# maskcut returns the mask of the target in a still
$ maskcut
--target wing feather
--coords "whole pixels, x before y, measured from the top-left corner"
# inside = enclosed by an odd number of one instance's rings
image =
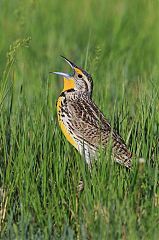
[[[71,124],[74,130],[75,135],[80,139],[81,139],[96,149],[98,149],[100,145],[104,147],[108,144],[111,136],[112,138],[112,142],[113,146],[112,147],[114,155],[118,162],[121,163],[125,164],[131,158],[131,154],[127,148],[127,147],[120,135],[115,132],[111,127],[109,123],[102,113],[94,103],[87,97],[83,98],[77,98],[75,104],[75,100],[71,101],[71,99],[68,103],[68,109],[71,116]]]

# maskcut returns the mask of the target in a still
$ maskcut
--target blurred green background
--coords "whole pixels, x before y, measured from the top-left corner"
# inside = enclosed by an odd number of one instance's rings
[[[49,70],[62,70],[65,66],[59,56],[63,55],[71,59],[78,64],[85,67],[92,73],[95,80],[96,86],[101,82],[109,85],[113,85],[111,91],[115,91],[113,95],[118,95],[120,91],[116,91],[116,87],[118,83],[123,84],[123,77],[125,82],[129,81],[129,85],[126,90],[132,92],[136,95],[137,82],[142,79],[148,89],[150,80],[144,78],[152,78],[152,74],[158,74],[158,18],[158,1],[139,1],[100,1],[100,4],[96,1],[50,1],[46,3],[45,1],[13,1],[1,1],[0,29],[1,27],[0,48],[1,53],[0,57],[1,67],[0,71],[2,72],[6,62],[5,57],[10,45],[18,39],[24,39],[31,36],[29,48],[24,50],[20,49],[14,70],[15,84],[19,85],[22,81],[32,86],[29,87],[30,97],[35,97],[38,91],[38,85],[47,78]],[[61,83],[52,77],[50,81],[53,89]],[[153,85],[158,83],[153,79]],[[100,87],[95,90],[101,91]]]
[[[159,109],[159,4],[158,0],[103,0],[99,1],[91,0],[72,1],[12,0],[0,0],[0,7],[0,138],[0,186],[5,192],[2,204],[6,206],[4,218],[0,225],[2,239],[130,239],[157,239],[159,232],[157,228],[159,220],[159,204],[158,159]],[[53,75],[49,75],[49,71],[71,71],[66,63],[59,56],[63,55],[85,69],[92,74],[94,81],[93,99],[123,137],[136,157],[133,170],[129,173],[117,165],[111,166],[105,156],[101,156],[91,176],[85,166],[83,160],[63,137],[58,127],[56,117],[56,101],[62,89],[63,83],[62,79]],[[81,196],[77,198],[76,187],[82,175],[86,188]],[[138,166],[138,157],[144,157],[145,162],[143,167]]]

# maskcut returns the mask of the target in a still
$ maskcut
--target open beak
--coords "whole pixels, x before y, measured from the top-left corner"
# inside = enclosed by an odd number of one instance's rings
[[[55,74],[60,75],[68,79],[72,77],[73,75],[61,72],[49,72]],[[73,70],[74,72],[75,70],[73,69],[78,67],[72,62],[63,56],[60,57],[64,58],[65,61],[70,65]]]
[[[64,56],[60,56],[71,66],[72,70],[73,69],[78,67],[72,62],[65,57]]]
[[[60,72],[49,72],[55,74],[62,76],[66,78],[70,78],[71,76],[71,75],[66,73]]]

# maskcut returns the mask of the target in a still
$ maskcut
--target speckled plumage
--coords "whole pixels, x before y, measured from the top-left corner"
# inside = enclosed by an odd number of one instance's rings
[[[132,154],[127,148],[127,147],[120,135],[118,135],[114,129],[112,129],[109,123],[102,113],[93,101],[91,97],[92,93],[92,88],[91,93],[86,89],[90,89],[92,85],[92,80],[89,74],[89,82],[84,81],[88,85],[90,81],[90,86],[87,87],[81,82],[80,87],[76,87],[69,89],[63,91],[59,97],[57,102],[58,110],[58,119],[60,123],[62,123],[63,132],[66,137],[74,146],[84,157],[87,163],[91,166],[92,160],[96,158],[99,149],[101,146],[104,150],[107,147],[111,139],[112,153],[114,158],[117,162],[126,167],[129,168],[131,167],[131,158]],[[83,75],[83,80],[87,77],[86,73],[87,72],[78,67]],[[76,78],[75,79],[80,81],[83,81]],[[71,141],[67,136],[71,137]],[[76,68],[78,66],[74,65]]]

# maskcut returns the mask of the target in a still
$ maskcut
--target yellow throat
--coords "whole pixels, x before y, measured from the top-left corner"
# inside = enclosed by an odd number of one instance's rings
[[[70,78],[68,79],[64,77],[64,85],[63,92],[67,90],[75,88],[75,82],[73,78]]]

